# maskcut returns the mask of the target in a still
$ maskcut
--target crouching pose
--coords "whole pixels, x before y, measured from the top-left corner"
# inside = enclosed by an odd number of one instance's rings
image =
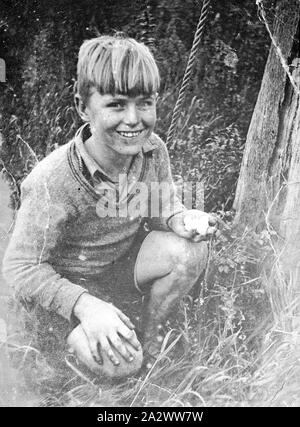
[[[116,36],[102,36],[84,42],[80,49],[77,69],[78,77],[75,98],[77,110],[84,124],[77,132],[73,140],[59,147],[40,162],[24,180],[21,187],[21,203],[12,237],[4,259],[3,272],[8,282],[14,287],[16,296],[31,313],[35,313],[40,346],[56,354],[62,342],[66,349],[70,348],[90,370],[113,377],[128,375],[139,370],[145,355],[155,356],[157,352],[155,341],[158,326],[166,317],[175,303],[190,290],[205,267],[207,256],[207,246],[205,239],[216,231],[214,218],[198,210],[187,210],[176,197],[167,150],[163,142],[153,131],[156,120],[156,98],[159,87],[159,75],[157,66],[148,48],[132,39]],[[142,294],[147,295],[147,304],[142,316],[142,337],[136,334],[134,313],[139,311]],[[196,219],[207,224],[201,232],[196,226],[186,226]]]

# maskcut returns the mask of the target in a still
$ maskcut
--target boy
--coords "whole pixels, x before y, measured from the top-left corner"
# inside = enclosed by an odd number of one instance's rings
[[[155,355],[157,351],[155,340],[159,324],[169,313],[171,306],[190,290],[206,265],[207,245],[202,241],[216,231],[214,219],[200,211],[188,211],[176,198],[167,150],[163,142],[153,132],[156,119],[156,95],[159,88],[159,73],[155,62],[147,47],[130,38],[104,36],[85,41],[80,48],[77,71],[78,79],[75,99],[78,112],[85,123],[79,130],[73,140],[57,149],[39,163],[21,184],[22,199],[14,230],[4,261],[3,273],[15,289],[17,298],[30,310],[35,310],[39,323],[38,331],[44,343],[48,334],[53,335],[52,351],[57,351],[58,344],[55,340],[59,334],[67,337],[68,344],[89,369],[113,376],[121,376],[138,370],[142,362],[142,350],[131,320],[118,308],[128,294],[148,293],[148,306],[144,315],[144,353]],[[169,190],[169,197],[162,198],[158,216],[146,211],[150,203],[136,203],[134,209],[125,209],[137,199],[142,202],[138,190],[147,188],[151,197],[151,183],[166,183]],[[206,231],[199,235],[194,229],[187,230],[184,224],[191,215],[207,220]],[[143,227],[145,217],[150,227],[148,231]]]

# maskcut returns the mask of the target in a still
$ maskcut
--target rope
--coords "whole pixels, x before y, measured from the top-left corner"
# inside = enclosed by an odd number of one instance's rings
[[[184,75],[178,98],[173,112],[171,124],[168,131],[167,139],[166,144],[169,145],[173,139],[184,100],[191,76],[194,65],[195,64],[196,56],[202,38],[205,25],[208,15],[209,7],[211,0],[204,0],[198,24],[194,38],[186,69]]]

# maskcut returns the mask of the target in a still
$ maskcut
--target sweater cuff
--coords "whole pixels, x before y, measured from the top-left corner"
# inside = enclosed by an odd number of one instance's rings
[[[89,292],[84,288],[80,286],[70,282],[66,279],[62,279],[64,282],[57,292],[52,302],[51,306],[51,310],[53,310],[57,313],[65,318],[72,323],[74,319],[73,314],[73,309],[79,298],[83,293]]]
[[[175,212],[166,219],[166,224],[169,230],[173,231],[171,227],[169,226],[169,222],[171,219],[172,218],[176,215],[185,211],[186,210],[182,209],[180,210]]]

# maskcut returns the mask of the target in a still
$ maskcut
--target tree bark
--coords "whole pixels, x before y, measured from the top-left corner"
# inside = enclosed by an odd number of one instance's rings
[[[300,156],[300,98],[299,94],[294,93],[292,98],[291,107],[291,113],[287,120],[287,124],[291,130],[288,157],[290,158],[290,162],[286,162],[285,167],[289,163],[289,168],[287,177],[287,181],[283,190],[283,196],[279,199],[281,202],[278,207],[277,211],[283,206],[280,222],[280,233],[289,241],[294,240],[297,236],[300,237]],[[295,69],[293,77],[300,91],[300,59],[294,61]]]
[[[291,282],[299,286],[300,274],[300,98],[299,94],[294,94],[291,106],[293,111],[290,117],[290,121],[293,120],[290,142],[290,161],[287,181],[282,192],[282,196],[278,198],[278,205],[277,212],[280,212],[280,217],[279,226],[280,234],[284,239],[284,245],[280,258],[283,269],[290,276]],[[293,75],[300,92],[300,59],[298,59]]]
[[[255,228],[260,226],[265,220],[268,208],[274,199],[278,193],[288,173],[291,156],[291,147],[295,142],[292,137],[298,108],[298,101],[295,102],[295,94],[284,69],[280,61],[276,47],[272,44],[266,65],[261,87],[248,132],[234,204],[234,208],[236,211],[235,224],[242,227],[247,226]],[[299,21],[300,5],[299,0],[280,0],[277,5],[273,33],[285,62],[290,62],[293,43]]]

